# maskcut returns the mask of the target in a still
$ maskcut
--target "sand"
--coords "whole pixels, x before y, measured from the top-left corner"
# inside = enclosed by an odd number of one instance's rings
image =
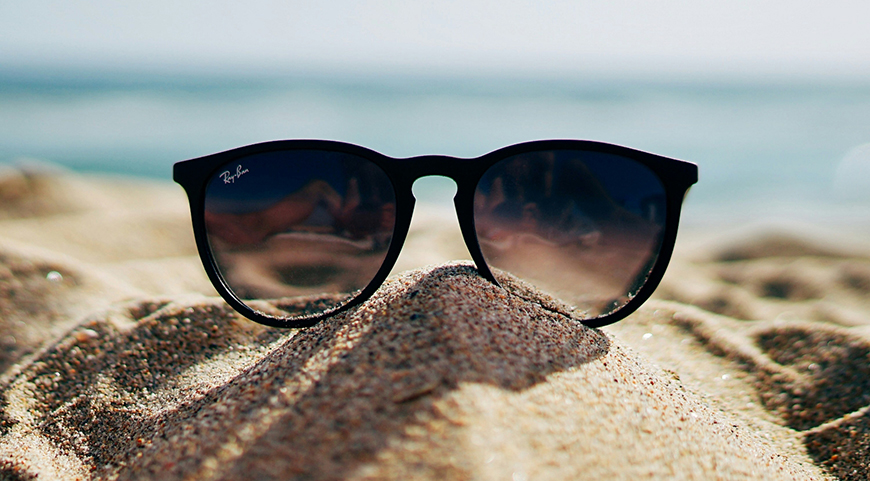
[[[440,211],[421,209],[395,275],[364,305],[305,330],[276,330],[243,319],[216,297],[197,259],[182,189],[172,184],[80,175],[44,170],[6,170],[0,181],[0,479],[514,479],[866,479],[870,458],[870,249],[863,242],[828,233],[756,229],[724,238],[691,232],[681,237],[678,253],[655,298],[622,322],[596,331],[542,307],[549,299],[522,300],[480,278],[469,261],[444,262],[466,256],[453,221]]]

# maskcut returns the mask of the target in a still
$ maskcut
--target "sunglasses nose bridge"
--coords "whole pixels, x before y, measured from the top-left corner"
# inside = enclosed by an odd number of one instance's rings
[[[463,167],[467,167],[469,160],[450,156],[440,155],[427,155],[402,159],[403,169],[407,174],[407,179],[411,183],[421,178],[431,176],[441,176],[449,178],[459,184],[463,176]]]
[[[449,190],[453,192],[451,204],[456,213],[460,235],[471,258],[484,278],[498,284],[488,267],[483,257],[475,234],[473,216],[473,203],[474,190],[479,179],[486,167],[486,162],[480,158],[461,158],[439,155],[428,155],[403,159],[402,162],[407,162],[402,170],[406,173],[406,182],[412,186],[419,180],[428,177],[450,179],[454,185]],[[417,193],[411,193],[415,200],[428,200],[424,198],[418,199],[418,194],[422,194],[427,190],[423,185]]]

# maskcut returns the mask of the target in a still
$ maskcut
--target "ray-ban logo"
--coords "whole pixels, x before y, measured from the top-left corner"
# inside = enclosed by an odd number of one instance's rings
[[[236,179],[249,172],[249,170],[243,168],[241,164],[238,165],[234,174],[229,171],[225,171],[220,174],[221,179],[223,180],[224,184],[234,183]]]

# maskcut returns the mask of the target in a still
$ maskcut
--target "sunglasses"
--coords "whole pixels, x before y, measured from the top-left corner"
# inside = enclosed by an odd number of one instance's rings
[[[515,144],[472,159],[435,155],[398,159],[348,143],[318,140],[286,140],[255,144],[174,164],[174,180],[183,186],[189,199],[196,244],[206,272],[217,291],[237,311],[252,320],[270,326],[290,328],[307,327],[359,304],[372,296],[392,270],[407,236],[415,202],[411,187],[418,178],[437,174],[456,181],[455,208],[464,241],[481,276],[522,296],[519,286],[532,286],[565,302],[570,316],[593,328],[607,325],[630,315],[650,296],[662,278],[673,251],[682,201],[699,174],[694,164],[615,145],[591,141],[549,140]]]

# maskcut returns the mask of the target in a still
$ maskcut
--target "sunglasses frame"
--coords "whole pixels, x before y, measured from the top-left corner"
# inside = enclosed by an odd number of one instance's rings
[[[473,212],[474,194],[481,177],[494,164],[515,155],[550,150],[574,150],[618,155],[635,161],[649,168],[663,184],[666,197],[666,223],[661,245],[652,270],[643,286],[629,302],[614,312],[603,316],[578,321],[590,327],[599,327],[619,321],[632,313],[649,298],[663,277],[672,254],[676,239],[682,202],[688,189],[698,180],[698,170],[695,164],[617,145],[587,140],[538,140],[511,145],[475,158],[463,158],[441,155],[428,155],[405,158],[393,158],[361,146],[331,140],[280,140],[254,144],[176,163],[173,172],[173,179],[184,188],[188,196],[196,245],[207,275],[218,292],[234,309],[255,322],[279,328],[301,328],[313,326],[322,320],[357,306],[371,297],[387,278],[399,256],[409,230],[416,200],[412,191],[413,182],[425,176],[442,176],[452,179],[457,185],[454,204],[463,238],[480,275],[494,284],[499,285],[485,261],[476,235]],[[220,273],[207,236],[204,211],[207,184],[225,164],[253,154],[292,150],[319,150],[351,154],[373,162],[385,172],[393,186],[396,197],[396,214],[394,230],[384,262],[375,276],[357,295],[339,307],[318,315],[288,319],[273,317],[253,309],[233,293]]]

